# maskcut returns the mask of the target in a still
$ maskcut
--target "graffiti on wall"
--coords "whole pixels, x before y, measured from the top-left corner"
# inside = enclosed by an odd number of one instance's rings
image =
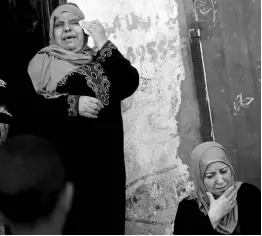
[[[178,132],[177,116],[181,102],[181,83],[185,78],[185,69],[183,63],[186,45],[181,42],[179,35],[179,26],[177,18],[177,4],[175,0],[153,0],[149,1],[139,0],[98,0],[94,1],[82,0],[69,1],[77,3],[82,10],[88,20],[98,19],[105,26],[108,37],[118,48],[123,55],[136,67],[140,75],[140,85],[135,94],[122,102],[122,112],[124,124],[125,160],[127,177],[126,192],[127,196],[126,213],[127,227],[126,234],[172,234],[174,219],[178,201],[192,189],[192,185],[188,180],[189,174],[186,166],[178,156],[178,150],[180,143]]]
[[[216,140],[225,146],[228,152],[231,157],[237,174],[237,178],[255,185],[260,188],[261,184],[261,170],[260,166],[261,158],[261,134],[260,130],[261,124],[261,30],[261,1],[254,0],[250,1],[242,0],[221,1],[217,0],[195,0],[194,5],[194,14],[201,32],[201,39],[207,79],[207,85],[210,96],[210,104],[213,112],[214,120],[214,133]]]

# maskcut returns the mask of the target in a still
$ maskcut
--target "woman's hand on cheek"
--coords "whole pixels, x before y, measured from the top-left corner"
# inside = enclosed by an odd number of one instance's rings
[[[218,199],[214,199],[213,195],[211,193],[207,192],[207,195],[209,199],[210,203],[210,208],[208,214],[210,220],[214,229],[215,229],[220,220],[227,214],[231,211],[234,206],[236,202],[237,192],[235,191],[233,186],[232,186],[226,190]]]
[[[98,20],[93,20],[95,21],[83,21],[82,24],[84,28],[88,31],[90,35],[93,39],[95,44],[98,48],[100,50],[107,41],[108,40],[106,34],[106,32],[103,26]]]

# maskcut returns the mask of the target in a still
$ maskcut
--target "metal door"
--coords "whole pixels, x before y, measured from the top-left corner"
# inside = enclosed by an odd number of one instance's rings
[[[206,111],[208,111],[203,117],[210,117],[209,135],[211,136],[203,138],[209,139],[213,137],[215,140],[225,146],[233,160],[233,164],[237,173],[237,178],[242,181],[251,183],[260,188],[261,176],[261,115],[260,84],[261,42],[260,28],[261,26],[261,1],[257,0],[229,0],[225,1],[205,0],[194,0],[194,20],[191,22],[193,27],[191,37],[192,42],[198,40],[203,62],[203,78],[198,79],[205,81],[206,90],[206,94],[205,100],[208,105]]]

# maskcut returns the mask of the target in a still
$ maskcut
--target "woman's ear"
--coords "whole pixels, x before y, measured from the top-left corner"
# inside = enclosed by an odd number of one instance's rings
[[[62,209],[67,213],[71,208],[74,192],[74,187],[72,183],[71,182],[67,182],[63,191],[60,197],[59,204],[58,208]]]

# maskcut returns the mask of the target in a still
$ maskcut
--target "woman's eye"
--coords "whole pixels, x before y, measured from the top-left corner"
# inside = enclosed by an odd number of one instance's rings
[[[56,22],[55,27],[60,27],[64,25],[61,23],[57,23]]]
[[[75,25],[80,23],[78,22],[80,21],[74,21],[70,22],[70,23]]]
[[[222,175],[223,174],[227,173],[227,169],[222,169],[224,170],[221,170]]]
[[[208,175],[205,177],[209,179],[213,178],[214,175]]]

